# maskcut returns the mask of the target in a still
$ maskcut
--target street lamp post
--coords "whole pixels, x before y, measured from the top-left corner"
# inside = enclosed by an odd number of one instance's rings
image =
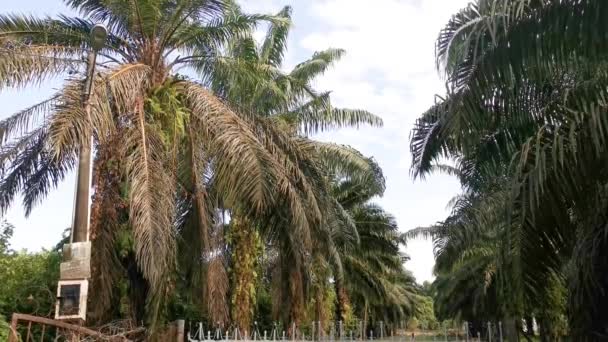
[[[79,159],[76,190],[74,207],[72,231],[71,242],[84,242],[88,241],[88,237],[90,221],[90,198],[92,146],[93,142],[92,132],[88,132],[89,137],[84,145],[80,147]],[[107,34],[105,27],[101,25],[95,25],[91,31],[91,49],[88,54],[87,63],[87,71],[83,95],[83,104],[89,125],[91,122],[90,96],[94,87],[94,77],[95,65],[98,51],[104,46]]]
[[[90,267],[91,245],[89,240],[90,208],[91,168],[93,138],[91,120],[91,108],[90,97],[94,89],[94,72],[98,52],[105,46],[107,31],[103,25],[95,25],[90,31],[90,50],[87,57],[87,70],[83,92],[83,108],[86,115],[90,129],[87,133],[84,144],[80,146],[72,226],[70,243],[63,246],[63,261],[60,266],[60,279],[57,293],[58,299],[56,306],[56,318],[84,321],[86,320],[86,310],[88,286],[88,280],[91,274]]]

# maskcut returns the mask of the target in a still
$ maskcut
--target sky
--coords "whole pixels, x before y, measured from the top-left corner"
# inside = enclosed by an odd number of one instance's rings
[[[435,96],[444,94],[445,85],[435,68],[434,57],[434,43],[439,31],[452,15],[467,4],[467,0],[240,0],[243,10],[253,13],[276,13],[285,5],[292,5],[294,27],[290,36],[285,64],[288,68],[310,57],[314,52],[331,47],[346,49],[346,56],[315,83],[317,90],[332,90],[332,104],[337,107],[365,109],[383,118],[384,128],[343,129],[319,134],[316,139],[351,145],[366,155],[375,157],[383,170],[388,183],[384,197],[374,200],[395,216],[401,230],[405,231],[421,226],[427,226],[445,218],[449,212],[448,201],[461,190],[458,181],[446,175],[433,175],[425,180],[413,180],[410,175],[411,155],[409,151],[409,137],[415,119],[434,103]],[[4,218],[16,226],[12,244],[15,249],[37,250],[54,246],[60,239],[65,229],[71,225],[75,179],[71,173],[26,219],[18,198]],[[38,87],[0,92],[0,120],[18,110],[45,98],[62,84],[56,80]],[[406,265],[414,274],[418,282],[432,280],[433,256],[431,241],[415,240],[408,242],[406,250],[411,259]],[[21,13],[39,15],[73,14],[58,0],[20,0],[16,1],[1,1],[0,13]],[[265,34],[261,28],[258,36]]]

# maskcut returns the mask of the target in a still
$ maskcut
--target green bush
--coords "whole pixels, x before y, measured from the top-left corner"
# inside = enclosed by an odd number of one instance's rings
[[[10,325],[4,319],[0,317],[0,340],[3,341],[7,341],[8,339],[10,329]]]
[[[8,242],[12,236],[13,226],[5,222],[0,224],[0,262],[0,320],[6,322],[10,320],[13,313],[17,312],[42,316],[52,316],[54,307],[56,288],[59,277],[59,266],[61,258],[59,251],[43,251],[35,253],[24,251],[17,252],[10,250]]]

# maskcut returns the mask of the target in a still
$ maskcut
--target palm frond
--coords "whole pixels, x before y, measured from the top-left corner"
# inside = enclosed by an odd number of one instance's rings
[[[98,150],[93,170],[95,194],[93,195],[91,211],[91,227],[90,238],[92,242],[92,253],[91,257],[92,271],[91,287],[96,294],[95,298],[87,305],[91,309],[89,319],[99,324],[111,319],[112,313],[112,306],[116,296],[114,289],[117,285],[121,275],[124,271],[116,252],[116,243],[118,239],[120,224],[121,206],[125,200],[121,198],[120,189],[120,166],[117,158],[120,154],[119,151],[118,136],[115,136],[115,143],[105,145]]]
[[[167,158],[162,141],[155,130],[144,121],[143,101],[135,109],[134,126],[127,131],[122,153],[126,162],[126,168],[130,186],[130,207],[129,219],[132,227],[135,244],[135,253],[138,264],[145,278],[149,281],[151,289],[151,295],[148,299],[150,310],[151,325],[155,326],[170,282],[170,278],[175,266],[175,232],[173,227],[175,216],[175,183],[164,164]]]
[[[352,180],[356,180],[362,183],[376,195],[382,195],[386,186],[384,177],[380,168],[376,162],[371,158],[364,157],[359,151],[347,146],[330,143],[313,142],[315,147],[319,153],[319,157],[328,171],[339,177],[347,177]]]
[[[353,127],[358,128],[365,124],[376,127],[381,127],[383,123],[381,118],[367,111],[359,109],[352,109],[336,108],[332,107],[330,100],[330,93],[326,92],[297,107],[292,109],[287,113],[279,115],[279,118],[299,127],[304,134],[308,135],[333,129],[347,127]]]
[[[76,146],[88,145],[91,132],[102,142],[111,135],[116,125],[112,109],[125,113],[132,112],[135,107],[137,99],[145,93],[149,86],[149,77],[151,70],[148,66],[141,64],[126,64],[96,78],[94,82],[95,91],[91,96],[91,117],[90,122],[82,102],[82,83],[78,80],[72,80],[64,89],[57,101],[56,110],[50,121],[49,133],[50,143],[56,155],[61,154],[63,150]]]
[[[295,66],[295,67],[289,74],[290,77],[302,83],[307,83],[324,73],[324,72],[344,55],[345,51],[341,49],[328,49],[313,54],[312,58]]]
[[[15,88],[24,87],[28,85],[37,85],[53,77],[78,69],[84,65],[84,61],[77,58],[82,50],[68,47],[49,45],[39,45],[35,46],[21,45],[17,45],[9,48],[0,48],[0,88],[12,87]]]
[[[26,134],[44,121],[43,119],[49,114],[56,104],[56,100],[58,99],[58,94],[48,99],[42,101],[25,109],[19,111],[7,118],[0,121],[0,146],[1,146],[13,139]]]
[[[217,49],[228,42],[231,39],[242,37],[248,34],[261,21],[276,21],[280,22],[285,20],[271,16],[263,15],[249,15],[235,12],[224,16],[213,19],[203,25],[197,24],[192,24],[184,27],[177,30],[173,36],[167,43],[167,45],[179,50],[192,51],[209,51],[209,49]]]
[[[445,113],[450,107],[446,100],[435,105],[425,112],[416,122],[410,136],[410,151],[412,155],[412,161],[411,172],[414,177],[421,177],[430,172],[434,161],[441,157],[449,157],[453,154],[450,144],[442,130]]]
[[[47,132],[43,127],[35,130],[13,143],[4,145],[0,150],[0,189],[2,189],[2,195],[0,199],[0,211],[5,212],[10,206],[15,195],[24,190],[24,202],[27,216],[31,211],[32,207],[36,203],[64,178],[66,174],[74,165],[74,152],[67,152],[59,158],[53,158],[49,152],[46,144]]]
[[[268,177],[272,174],[268,168],[271,162],[257,139],[247,126],[244,121],[212,94],[200,86],[190,82],[182,82],[183,91],[193,115],[197,117],[196,122],[200,123],[199,134],[210,141],[212,145],[207,147],[214,149],[209,152],[218,157],[217,161],[215,178],[218,186],[227,192],[229,202],[238,203],[241,199],[252,204],[252,208],[259,210],[266,207],[271,198],[269,181]],[[235,190],[239,192],[239,196],[231,195]]]
[[[285,6],[282,10],[277,13],[275,17],[284,19],[284,21],[272,23],[270,26],[260,49],[260,60],[264,63],[266,63],[279,68],[282,65],[284,54],[286,50],[287,39],[291,26],[291,22],[292,8],[289,6]]]

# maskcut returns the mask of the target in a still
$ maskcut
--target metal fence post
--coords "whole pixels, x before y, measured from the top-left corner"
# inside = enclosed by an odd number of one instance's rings
[[[488,332],[488,341],[491,342],[492,342],[492,335],[491,322],[488,321],[488,328],[487,326]]]
[[[499,320],[499,334],[500,342],[503,342],[502,324],[501,320],[500,322]]]

